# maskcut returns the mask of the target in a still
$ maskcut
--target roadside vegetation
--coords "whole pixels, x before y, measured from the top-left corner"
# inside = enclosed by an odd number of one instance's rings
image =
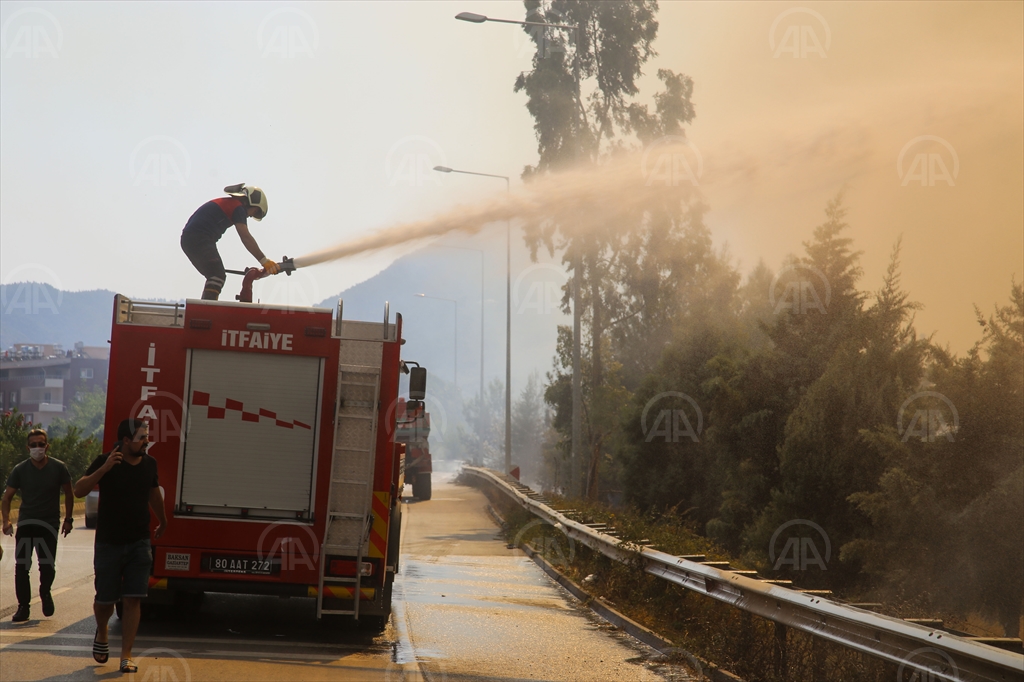
[[[543,559],[591,595],[672,642],[677,647],[751,682],[784,682],[796,680],[852,679],[881,682],[896,678],[898,667],[797,631],[777,628],[772,622],[645,573],[638,555],[636,563],[614,561],[568,537],[485,484],[481,488],[502,520],[502,533],[509,545],[528,546]],[[703,555],[706,561],[728,561],[731,570],[756,568],[731,557],[727,551],[694,530],[693,526],[672,512],[666,514],[640,513],[580,500],[570,501],[548,495],[548,503],[557,508],[573,507],[573,518],[587,524],[605,524],[618,538],[636,547],[640,542],[672,555]],[[977,623],[968,623],[953,614],[925,611],[921,601],[866,604],[859,595],[837,595],[833,598],[897,618],[943,618],[948,627],[965,631],[978,630]],[[475,479],[459,479],[457,483],[479,485]],[[679,661],[693,663],[690,657],[678,654]]]
[[[678,185],[679,193],[634,215],[595,216],[579,206],[525,229],[528,247],[560,255],[571,276],[563,291],[562,310],[572,311],[571,281],[578,275],[582,321],[582,440],[578,459],[572,459],[572,328],[560,327],[556,355],[543,387],[545,426],[514,436],[513,449],[528,481],[570,498],[575,509],[587,501],[624,513],[672,521],[764,576],[892,604],[911,604],[925,614],[952,613],[993,635],[1019,636],[1024,600],[1024,315],[1024,286],[1011,281],[1008,300],[976,315],[980,339],[965,356],[957,356],[914,327],[918,305],[901,284],[901,240],[895,238],[887,271],[881,281],[865,283],[841,190],[826,204],[822,223],[776,272],[763,262],[743,275],[725,249],[715,249],[704,216],[708,209],[680,159],[670,158],[671,173],[650,180]],[[692,78],[662,69],[652,107],[640,99],[637,83],[657,37],[657,2],[586,3],[526,1],[530,20],[582,26],[580,39],[570,44],[551,32],[528,32],[538,48],[530,70],[518,76],[514,90],[525,93],[538,137],[538,162],[522,172],[526,181],[577,163],[599,166],[626,149],[646,149],[655,169],[662,140],[686,140],[686,128],[697,115]],[[484,460],[500,467],[500,441],[494,438]],[[573,64],[578,64],[584,95],[577,100]]]

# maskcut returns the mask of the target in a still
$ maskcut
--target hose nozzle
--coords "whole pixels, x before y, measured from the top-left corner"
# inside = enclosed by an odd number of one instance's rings
[[[282,271],[289,277],[293,271],[295,271],[296,267],[294,263],[294,259],[284,256],[281,262],[279,265]]]

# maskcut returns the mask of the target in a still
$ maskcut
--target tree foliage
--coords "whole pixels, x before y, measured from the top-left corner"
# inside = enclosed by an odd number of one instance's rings
[[[824,218],[797,254],[774,271],[761,262],[743,279],[724,250],[713,248],[700,195],[680,190],[624,218],[602,219],[600,211],[566,211],[525,227],[527,246],[561,253],[565,266],[581,279],[580,299],[585,340],[581,354],[584,464],[579,481],[571,479],[572,329],[559,328],[556,355],[544,392],[555,437],[544,447],[550,486],[670,515],[777,578],[792,578],[803,586],[883,593],[997,620],[1011,636],[1017,632],[1024,592],[1024,300],[1021,284],[1012,284],[1009,304],[978,318],[983,337],[965,357],[954,356],[914,330],[916,305],[901,284],[899,240],[877,292],[861,290],[862,272],[841,192],[825,204]],[[629,148],[655,146],[664,136],[681,136],[695,115],[692,79],[665,69],[657,73],[663,89],[653,96],[653,107],[640,102],[637,84],[657,36],[656,2],[526,1],[528,20],[581,26],[573,42],[563,32],[527,28],[537,47],[532,70],[519,76],[514,89],[526,95],[538,142],[538,161],[524,170],[523,179],[564,171],[574,164],[600,164]],[[807,539],[791,535],[796,523],[818,529],[814,561],[780,561],[782,545],[806,549]],[[570,313],[571,283],[563,289],[563,310]],[[573,66],[578,65],[582,86],[577,98]]]
[[[644,64],[655,54],[653,43],[657,34],[657,3],[650,0],[631,2],[619,0],[597,3],[576,0],[526,1],[527,20],[578,27],[573,31],[523,26],[537,47],[530,71],[519,75],[513,88],[526,94],[538,142],[538,163],[524,168],[524,180],[577,165],[599,164],[627,147],[682,133],[682,125],[694,119],[691,78],[662,69],[657,73],[665,89],[654,96],[654,111],[636,100]],[[639,325],[661,322],[660,334],[666,339],[667,310],[673,306],[674,271],[693,265],[685,261],[690,237],[711,243],[701,219],[702,206],[684,201],[685,192],[680,192],[680,200],[667,205],[650,207],[625,220],[593,217],[585,222],[577,215],[554,215],[541,224],[526,224],[526,240],[534,256],[540,247],[562,254],[567,269],[581,278],[580,305],[587,336],[588,371],[583,408],[586,414],[584,441],[586,482],[567,481],[572,489],[582,484],[592,497],[599,490],[601,463],[608,458],[617,405],[614,391],[605,391],[609,372],[619,372],[606,364],[606,358],[614,363],[615,348],[605,348],[609,330],[614,330],[618,344],[628,343]],[[572,436],[564,418],[555,421],[563,440]],[[571,284],[564,288],[563,309],[570,310]],[[571,401],[550,403],[557,411],[571,409]],[[635,375],[636,367],[623,368]]]

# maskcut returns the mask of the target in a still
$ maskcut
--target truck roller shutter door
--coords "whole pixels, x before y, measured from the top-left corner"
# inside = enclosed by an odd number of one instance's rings
[[[193,513],[239,514],[245,508],[250,516],[291,517],[309,515],[322,381],[322,362],[321,358],[195,349],[191,353],[188,398],[188,411],[181,479],[181,506],[193,506]]]

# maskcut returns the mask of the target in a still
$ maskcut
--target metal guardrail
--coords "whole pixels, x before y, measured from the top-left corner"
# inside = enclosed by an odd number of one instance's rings
[[[926,679],[948,682],[1005,682],[1024,679],[1024,656],[935,629],[842,604],[815,594],[804,593],[645,547],[629,544],[580,523],[537,500],[540,495],[488,469],[465,466],[463,472],[492,484],[525,509],[545,520],[572,539],[619,562],[626,563],[641,558],[646,572],[774,622],[904,667],[905,671],[932,675]]]

